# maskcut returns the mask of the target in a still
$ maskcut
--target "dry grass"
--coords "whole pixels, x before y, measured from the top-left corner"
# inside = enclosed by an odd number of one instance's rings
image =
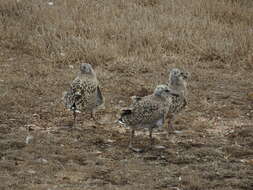
[[[78,0],[70,0],[54,1],[54,5],[50,6],[47,1],[23,0],[18,1],[14,0],[0,0],[1,23],[0,36],[2,46],[23,51],[34,56],[37,56],[52,62],[68,63],[74,61],[83,60],[98,64],[114,61],[122,57],[137,57],[146,61],[168,61],[169,57],[182,57],[178,62],[184,61],[190,64],[197,62],[218,61],[220,65],[228,65],[233,67],[250,68],[252,64],[253,41],[252,37],[253,3],[249,0],[242,1],[216,0],[192,0],[188,1],[182,0],[176,1],[132,0],[128,1],[118,0],[98,1],[88,0],[84,1]]]
[[[253,0],[247,0],[54,0],[54,5],[49,5],[47,0],[0,0],[0,177],[0,189],[50,189],[54,190],[119,189],[199,190],[203,189],[224,190],[248,190],[253,188],[252,165],[253,161],[252,140],[253,107],[251,95],[253,91],[252,73],[253,69]],[[166,150],[151,150],[138,155],[127,149],[128,137],[123,128],[109,125],[97,126],[84,114],[80,114],[77,124],[81,129],[70,131],[65,127],[72,119],[71,114],[66,111],[60,101],[62,93],[73,79],[81,61],[88,61],[94,66],[99,78],[106,101],[106,110],[97,113],[98,118],[114,121],[118,106],[127,106],[132,95],[144,95],[150,93],[155,85],[163,83],[167,80],[167,68],[176,67],[184,68],[192,74],[189,83],[189,103],[186,110],[176,118],[175,127],[182,133],[165,135],[155,134],[157,144],[165,146]],[[145,147],[148,143],[148,136],[138,135],[136,145]],[[30,144],[24,144],[28,134],[34,137]],[[33,131],[26,131],[27,126],[31,127]]]

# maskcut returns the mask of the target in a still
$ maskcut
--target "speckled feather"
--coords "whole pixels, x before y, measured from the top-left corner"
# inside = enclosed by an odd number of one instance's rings
[[[173,94],[169,97],[168,98],[168,105],[167,103],[168,107],[168,112],[171,113],[175,114],[178,113],[184,109],[187,104],[186,99],[184,96],[176,95],[177,94]]]
[[[165,107],[166,102],[165,99],[163,99],[154,94],[143,97],[133,97],[133,102],[129,107],[129,109],[124,109],[122,113],[121,114],[120,122],[134,129],[143,128],[150,128],[160,127],[163,125],[164,121],[164,115],[166,112],[166,105]]]
[[[175,68],[171,70],[170,73],[169,81],[167,85],[168,87],[173,93],[170,94],[172,95],[168,97],[167,100],[168,105],[167,110],[169,114],[176,114],[183,110],[187,104],[186,97],[187,91],[186,87],[187,85],[186,80],[188,77],[189,73],[184,72],[176,68]]]
[[[91,111],[104,103],[104,100],[100,90],[98,81],[94,72],[90,75],[88,75],[80,73],[74,80],[71,84],[70,88],[64,95],[64,101],[65,105],[68,109],[77,111],[81,112],[86,111]]]

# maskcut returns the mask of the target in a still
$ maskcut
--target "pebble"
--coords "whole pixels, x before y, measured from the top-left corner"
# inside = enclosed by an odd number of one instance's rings
[[[28,144],[34,139],[34,137],[30,135],[29,134],[26,138],[25,143]]]

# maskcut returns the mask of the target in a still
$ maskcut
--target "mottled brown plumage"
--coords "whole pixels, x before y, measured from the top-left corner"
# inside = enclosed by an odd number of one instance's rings
[[[162,127],[164,123],[164,118],[166,113],[168,100],[167,98],[169,97],[171,93],[166,85],[160,85],[158,86],[157,86],[153,94],[143,97],[134,97],[133,99],[133,103],[127,109],[123,109],[119,121],[122,124],[131,128],[132,130],[129,146],[132,150],[136,151],[140,151],[140,150],[132,147],[132,142],[134,135],[135,130],[141,129],[144,128],[148,128],[150,132],[150,140],[152,145],[152,131],[153,129],[158,127]]]
[[[186,80],[188,79],[189,75],[189,73],[182,71],[179,69],[175,68],[171,70],[169,76],[168,87],[172,93],[171,94],[167,99],[168,102],[167,107],[167,114],[166,118],[169,120],[168,125],[173,128],[172,121],[175,115],[184,109],[187,104],[186,95],[187,97],[187,84]]]
[[[96,109],[104,104],[104,99],[100,90],[99,83],[97,79],[96,75],[91,65],[86,63],[82,63],[80,67],[80,72],[78,75],[71,84],[69,90],[66,92],[64,92],[64,96],[63,98],[65,106],[70,110],[73,111],[74,117],[74,123],[76,116],[76,112],[90,112],[93,119],[95,119],[95,116],[94,116]]]

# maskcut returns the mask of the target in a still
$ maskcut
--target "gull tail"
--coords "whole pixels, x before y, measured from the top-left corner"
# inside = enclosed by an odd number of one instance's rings
[[[132,110],[130,109],[123,109],[119,119],[118,120],[119,123],[124,125],[125,123],[125,117],[131,114],[132,112]]]

